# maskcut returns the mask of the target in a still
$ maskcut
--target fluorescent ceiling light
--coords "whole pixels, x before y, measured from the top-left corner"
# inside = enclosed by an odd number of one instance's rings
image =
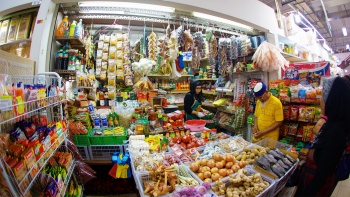
[[[193,14],[195,17],[202,18],[210,20],[214,20],[215,21],[224,23],[243,28],[251,30],[253,30],[253,28],[249,26],[236,22],[222,18],[211,15],[206,14],[197,12],[193,12]]]
[[[126,13],[123,11],[119,11],[103,10],[83,10],[85,11],[80,11],[79,13],[94,14],[121,14],[121,15]]]
[[[350,49],[350,48],[349,44],[346,44],[346,49]]]
[[[347,31],[346,27],[343,27],[342,30],[343,36],[347,36]]]
[[[344,71],[347,72],[347,70]]]
[[[298,11],[295,15],[294,13],[294,18],[296,23],[300,23],[301,21],[301,19],[299,14]]]
[[[174,12],[175,10],[175,8],[164,6],[155,5],[147,4],[136,3],[122,2],[107,2],[101,1],[95,2],[91,1],[93,2],[79,2],[79,7],[118,7],[129,8],[142,9],[159,11],[166,12]]]

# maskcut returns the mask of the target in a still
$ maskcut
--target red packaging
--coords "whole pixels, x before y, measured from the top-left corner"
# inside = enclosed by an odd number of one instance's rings
[[[182,112],[178,110],[173,113],[176,113],[178,115],[177,119],[183,119],[184,117],[184,113],[182,113]]]
[[[290,120],[291,112],[291,106],[283,106],[283,115],[285,120]]]
[[[298,120],[299,112],[299,107],[297,106],[292,106],[290,112],[290,120],[298,121],[296,120]]]
[[[298,128],[298,124],[296,123],[291,123],[289,126],[289,128],[288,135],[293,136],[297,135]]]

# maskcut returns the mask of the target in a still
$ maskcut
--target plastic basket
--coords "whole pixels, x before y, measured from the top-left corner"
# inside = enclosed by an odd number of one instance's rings
[[[152,181],[150,176],[147,174],[136,174],[135,177],[136,186],[139,191],[140,196],[142,197],[146,197],[149,195],[145,195],[143,191],[145,190],[145,188],[144,184],[148,181]],[[163,197],[169,197],[173,195],[170,193],[162,196]]]
[[[262,192],[255,197],[272,197],[274,195],[275,189],[275,181],[272,179],[265,176],[261,174],[260,174],[263,180],[266,181],[270,184],[268,188],[267,188]],[[259,173],[249,167],[244,168],[248,171],[248,175]],[[229,181],[229,177],[225,178],[221,180],[227,185],[225,186],[229,186],[231,184],[227,181]],[[216,197],[218,197],[218,195],[216,195],[213,191],[213,196]],[[237,174],[236,172],[234,175]],[[216,183],[212,184],[215,185],[215,184]]]
[[[293,146],[289,144],[284,143],[269,139],[270,138],[266,138],[262,140],[256,143],[254,143],[263,147],[269,147],[271,149],[277,148],[279,149],[283,149],[289,151],[291,150]]]
[[[90,141],[89,136],[88,134],[84,135],[73,135],[74,142],[76,145],[83,146],[87,146],[91,145]]]
[[[90,160],[90,157],[89,150],[88,146],[77,146],[77,148],[83,160]]]
[[[90,158],[92,160],[111,160],[111,158],[114,152],[124,153],[123,152],[123,146],[119,145],[107,145],[97,146],[93,145],[88,147],[89,148]]]
[[[127,139],[127,136],[125,130],[124,131],[124,135],[106,135],[96,136],[92,134],[95,133],[91,130],[89,133],[89,138],[92,146],[93,145],[119,145],[123,144],[123,141]]]

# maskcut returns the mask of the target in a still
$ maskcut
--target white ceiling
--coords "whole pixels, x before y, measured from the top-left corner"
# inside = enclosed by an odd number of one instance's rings
[[[281,0],[277,0],[282,14],[293,10],[293,8],[298,10],[304,14],[313,24],[327,41],[328,45],[332,48],[334,52],[344,52],[346,47],[346,43],[350,45],[350,0],[323,0],[327,15],[330,26],[331,34],[329,32],[326,22],[325,14],[322,7],[321,0],[297,0],[287,5],[281,6]],[[275,0],[258,0],[268,5],[276,10]],[[344,37],[342,33],[342,27],[346,27],[349,36]]]

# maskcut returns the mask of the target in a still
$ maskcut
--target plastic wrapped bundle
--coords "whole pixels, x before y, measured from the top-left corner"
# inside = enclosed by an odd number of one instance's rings
[[[240,58],[242,55],[242,39],[239,37],[236,38],[237,49],[237,53]]]
[[[284,69],[289,66],[289,62],[281,55],[280,50],[279,48],[265,41],[258,47],[257,51],[254,54],[252,59],[253,59],[254,64],[256,64],[261,70],[270,72],[273,71],[277,70],[280,68]]]

